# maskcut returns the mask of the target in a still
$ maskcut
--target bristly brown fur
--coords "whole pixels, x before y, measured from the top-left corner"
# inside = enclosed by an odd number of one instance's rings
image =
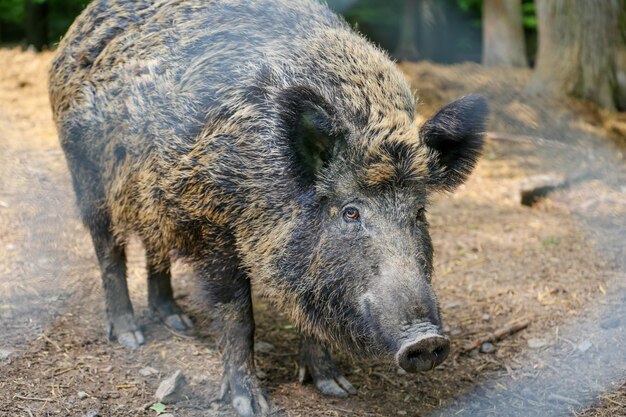
[[[94,231],[100,225],[122,245],[130,232],[139,234],[156,268],[167,269],[169,252],[175,248],[202,273],[207,286],[225,294],[226,277],[251,280],[304,330],[329,344],[351,343],[365,349],[376,350],[362,344],[371,328],[355,319],[358,300],[349,300],[353,305],[339,306],[341,321],[327,303],[335,293],[321,286],[328,281],[328,270],[336,278],[354,274],[319,235],[326,220],[339,216],[342,206],[337,202],[329,203],[319,196],[367,193],[395,205],[388,212],[403,216],[402,238],[424,241],[424,249],[400,248],[406,272],[422,258],[431,259],[427,230],[406,232],[407,226],[425,228],[425,222],[416,225],[412,210],[427,199],[424,194],[441,183],[450,189],[468,174],[482,145],[480,120],[468,135],[470,155],[455,165],[443,166],[448,133],[464,132],[464,126],[444,111],[442,119],[455,129],[442,129],[430,124],[427,133],[442,133],[443,145],[430,149],[414,120],[415,100],[405,79],[386,54],[356,33],[326,7],[314,1],[270,0],[243,1],[161,0],[93,0],[62,39],[50,72],[50,96],[55,120],[72,175],[83,220]],[[300,105],[285,104],[285,91],[295,91],[287,100],[307,102],[313,115],[332,118],[327,130],[345,145],[321,163],[315,186],[309,185],[295,166],[302,160],[294,157],[293,132],[284,120],[298,120]],[[362,290],[348,279],[339,290]],[[387,246],[401,245],[384,235]],[[420,266],[428,276],[430,265]],[[449,171],[458,175],[446,180]]]
[[[261,52],[267,56],[262,65],[255,60],[241,61],[241,51],[219,50],[224,57],[237,54],[236,77],[227,80],[212,71],[224,71],[211,62],[220,45],[189,60],[183,54],[195,42],[219,30],[212,25],[202,25],[187,16],[237,4],[236,0],[210,4],[201,1],[131,2],[101,1],[93,1],[63,39],[51,70],[50,92],[54,115],[64,147],[83,146],[88,150],[81,156],[97,171],[100,179],[83,178],[104,184],[102,199],[94,198],[111,212],[115,233],[121,241],[131,231],[137,232],[158,259],[165,259],[172,248],[193,254],[208,239],[220,238],[214,230],[225,225],[243,237],[252,226],[255,234],[267,233],[265,242],[282,242],[289,233],[289,219],[284,218],[285,207],[277,214],[268,204],[266,182],[253,183],[247,172],[228,172],[230,185],[219,182],[234,165],[225,166],[224,153],[242,145],[238,169],[250,164],[257,166],[258,175],[276,179],[284,149],[265,139],[275,126],[271,116],[273,98],[289,85],[309,85],[336,107],[352,131],[349,144],[355,155],[369,162],[359,168],[363,185],[369,187],[412,179],[425,174],[417,129],[413,122],[414,100],[405,80],[385,54],[348,29],[344,23],[315,2],[274,1],[286,14],[307,16],[295,24],[303,26],[289,47],[274,44]],[[281,244],[275,243],[267,248],[244,237],[239,243],[245,264],[254,270],[255,279],[270,282],[275,271],[265,261]],[[219,103],[210,104],[195,97],[219,93]],[[224,148],[219,137],[233,137],[230,149]],[[125,150],[125,158],[114,157],[116,148]],[[261,8],[260,1],[246,5],[251,9]],[[242,23],[228,22],[229,30]],[[250,90],[247,85],[257,85],[258,91]],[[203,86],[211,78],[216,85]]]

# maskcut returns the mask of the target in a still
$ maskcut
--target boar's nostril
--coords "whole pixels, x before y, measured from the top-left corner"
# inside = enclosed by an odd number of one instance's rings
[[[404,343],[396,355],[397,364],[403,369],[408,372],[415,372],[433,369],[436,366],[445,360],[448,355],[450,347],[449,340],[443,336],[435,334],[427,334],[419,337],[408,342]]]
[[[437,347],[433,352],[434,355],[436,359],[445,355],[447,356],[449,350],[443,347]]]

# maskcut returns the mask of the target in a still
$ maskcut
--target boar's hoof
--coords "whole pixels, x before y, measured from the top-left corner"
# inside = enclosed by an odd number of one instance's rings
[[[234,370],[230,371],[226,370],[224,374],[222,381],[220,396],[220,400],[225,401],[230,394],[231,403],[239,416],[245,417],[264,416],[269,414],[270,408],[256,377],[241,370]]]
[[[182,313],[182,309],[176,304],[174,300],[169,300],[160,302],[155,305],[151,305],[148,312],[150,318],[158,317],[165,325],[172,329],[182,331],[193,328],[193,324],[189,317]]]
[[[343,398],[351,394],[356,394],[356,390],[339,369],[330,356],[329,352],[324,348],[320,346],[306,346],[302,345],[301,350],[299,369],[299,380],[302,384],[308,380],[312,380],[315,385],[323,394],[331,396]]]
[[[450,344],[448,338],[435,334],[427,334],[404,343],[396,355],[397,364],[403,369],[408,372],[414,372],[430,370],[445,360],[448,355],[450,348]]]
[[[108,331],[110,341],[111,340],[117,340],[120,344],[133,349],[137,348],[145,343],[145,339],[142,332],[137,325],[134,316],[131,314],[125,314],[115,318],[110,321]]]
[[[145,343],[145,339],[141,331],[137,330],[135,331],[125,332],[118,335],[117,338],[118,342],[123,345],[133,349],[137,348]]]
[[[193,328],[193,324],[188,316],[183,314],[173,314],[166,317],[164,321],[167,326],[175,330],[185,330]]]

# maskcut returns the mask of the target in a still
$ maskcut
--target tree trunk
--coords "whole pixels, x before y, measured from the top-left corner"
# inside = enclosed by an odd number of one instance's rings
[[[626,111],[626,0],[621,0],[621,10],[619,18],[619,27],[620,37],[618,41],[618,46],[615,52],[615,59],[614,63],[615,67],[616,91],[616,105],[618,110],[622,111]]]
[[[416,35],[417,30],[417,4],[418,0],[404,0],[403,13],[400,27],[399,42],[394,55],[398,60],[417,60],[419,57]]]
[[[483,7],[483,64],[487,66],[522,67],[528,67],[522,21],[522,17],[521,0],[484,0]]]
[[[421,53],[421,58],[438,61],[443,61],[446,56],[444,51],[446,48],[440,46],[447,46],[447,41],[448,31],[446,25],[446,18],[445,13],[442,7],[443,2],[439,0],[422,0],[419,2],[418,23],[419,31],[418,45],[418,49]]]
[[[619,19],[623,2],[619,0],[588,1],[584,0],[536,0],[537,13],[538,17],[539,45],[536,68],[528,86],[530,93],[558,95],[566,94],[590,100],[609,110],[616,110],[618,92],[615,53],[625,46],[620,34]]]
[[[26,39],[28,46],[32,45],[35,49],[39,51],[43,49],[43,47],[48,45],[48,5],[47,1],[40,1],[26,0],[25,5],[26,17],[25,21],[26,25]]]

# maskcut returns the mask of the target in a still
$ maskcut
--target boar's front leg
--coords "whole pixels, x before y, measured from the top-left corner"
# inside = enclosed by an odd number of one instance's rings
[[[221,322],[222,328],[221,348],[223,353],[224,370],[220,395],[223,401],[230,393],[231,403],[240,416],[254,416],[266,414],[269,410],[269,406],[259,385],[255,372],[253,352],[254,322],[252,307],[250,282],[245,274],[237,268],[229,274],[225,272],[229,268],[219,270],[210,274],[211,280],[207,289],[213,302],[216,316]]]
[[[310,377],[318,389],[324,394],[339,397],[346,397],[350,394],[356,394],[356,390],[348,380],[344,376],[332,359],[330,353],[327,348],[314,338],[302,335],[300,344],[299,380],[302,384]]]

